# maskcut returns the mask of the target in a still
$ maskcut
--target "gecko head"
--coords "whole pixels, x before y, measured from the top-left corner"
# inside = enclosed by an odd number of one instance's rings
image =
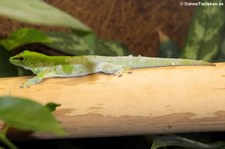
[[[24,52],[20,53],[19,54],[12,57],[11,56],[9,60],[10,62],[11,63],[15,65],[23,67],[27,69],[29,69],[36,66],[36,63],[37,65],[40,60],[41,62],[41,58],[47,56],[43,54],[37,52],[29,51],[25,50],[27,51],[22,51]]]

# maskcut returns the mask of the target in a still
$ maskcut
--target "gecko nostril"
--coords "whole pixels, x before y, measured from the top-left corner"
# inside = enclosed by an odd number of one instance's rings
[[[18,58],[23,61],[24,59],[25,58],[21,56],[21,57]]]

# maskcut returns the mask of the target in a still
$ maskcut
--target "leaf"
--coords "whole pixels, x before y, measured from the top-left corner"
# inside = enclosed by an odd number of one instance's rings
[[[48,109],[40,104],[31,100],[16,97],[4,96],[5,97],[0,97],[0,119],[1,119],[11,126],[20,129],[25,130],[36,131],[40,131],[51,132],[56,134],[61,135],[65,134],[65,131],[61,128],[56,120]]]
[[[17,66],[18,72],[17,76],[30,76],[35,74],[30,70],[28,70],[24,68]]]
[[[182,56],[182,58],[195,59],[199,59],[207,61],[213,61],[218,53],[222,40],[223,32],[222,32],[225,26],[225,11],[224,6],[209,6],[211,7],[203,6],[199,6],[193,18],[192,22],[188,35],[185,48],[184,49]],[[214,2],[220,3],[224,1],[222,0],[215,0]],[[207,2],[212,2],[209,0],[203,0],[202,3]]]
[[[19,29],[11,33],[7,39],[3,40],[0,41],[0,44],[3,45],[6,49],[11,50],[15,48],[26,44],[35,43],[51,43],[52,41],[44,33],[39,31],[35,29],[29,28],[21,28],[23,29]]]
[[[46,25],[61,26],[69,27],[75,30],[80,30],[86,32],[91,32],[91,29],[87,26],[78,20],[74,18],[70,15],[40,0],[0,0],[0,13],[1,15],[13,18],[27,23],[38,24]]]
[[[7,124],[1,129],[0,138],[0,142],[4,144],[10,149],[17,149],[17,147],[13,144],[14,143],[10,141],[7,137],[7,135],[6,137],[9,127],[9,125]]]
[[[223,41],[221,49],[221,55],[223,55],[224,59],[223,59],[225,62],[225,38],[223,38]]]
[[[17,67],[11,64],[9,61],[10,56],[11,56],[8,50],[1,46],[0,47],[0,77],[4,77],[17,76]]]
[[[61,104],[59,104],[52,102],[50,102],[46,104],[45,107],[47,107],[50,111],[51,112],[55,111],[57,107],[61,106]]]
[[[6,49],[4,47],[0,46],[0,77],[6,77],[17,76],[32,75],[33,73],[29,70],[27,70],[21,67],[18,67],[14,65],[9,62],[9,58],[11,57],[10,52]]]
[[[90,50],[90,54],[93,54],[93,49],[95,48],[96,44],[96,42],[97,38],[95,33],[90,33],[88,34],[84,34],[86,35],[79,36],[89,48]]]
[[[223,38],[223,40],[222,45],[220,50],[216,59],[217,62],[224,62],[225,60],[225,37],[224,39],[225,35]]]
[[[96,44],[96,46],[94,50],[94,54],[98,55],[111,56],[126,56],[131,54],[131,53],[125,45],[119,42],[115,41],[110,41],[101,39],[97,39]]]
[[[127,55],[131,54],[126,46],[120,43],[121,42],[102,40],[104,39],[97,39],[95,34],[94,33],[86,34],[77,34],[73,32],[47,32],[46,34],[50,39],[50,40],[54,42],[50,43],[42,43],[45,45],[54,49],[67,53],[74,55],[95,55],[114,56],[120,56]]]
[[[54,41],[51,43],[42,43],[45,45],[54,49],[67,53],[74,55],[85,55],[90,54],[90,49],[86,43],[79,37],[73,33],[67,32],[47,32],[46,34],[51,41]]]
[[[159,30],[158,32],[160,41],[160,49],[158,55],[158,57],[171,58],[176,58],[180,57],[181,54],[180,53],[181,50],[179,50],[175,43],[172,41],[171,40],[168,36]]]
[[[179,146],[189,148],[193,148],[210,149],[220,149],[220,148],[225,146],[225,142],[219,142],[211,144],[207,144],[192,140],[182,137],[171,135],[164,135],[166,136],[162,136],[156,137],[153,141],[153,143],[151,149],[157,149],[161,147],[172,146]]]

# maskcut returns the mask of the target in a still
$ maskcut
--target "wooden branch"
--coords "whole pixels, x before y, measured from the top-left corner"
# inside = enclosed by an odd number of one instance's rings
[[[40,83],[29,88],[19,88],[19,85],[31,77],[0,78],[0,96],[7,95],[30,98],[35,100],[44,104],[50,101],[62,104],[54,114],[70,134],[71,137],[111,136],[159,133],[192,132],[203,131],[225,131],[225,63],[220,63],[215,66],[189,66],[165,67],[142,69],[133,70],[132,74],[124,74],[120,77],[102,74],[98,74],[75,78],[55,78],[47,79]],[[51,134],[39,133],[34,133],[33,136],[44,138],[53,138],[57,136]],[[20,136],[22,133],[14,133]]]

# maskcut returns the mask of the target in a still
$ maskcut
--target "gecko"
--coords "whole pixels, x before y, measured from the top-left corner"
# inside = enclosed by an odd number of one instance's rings
[[[10,57],[9,61],[13,64],[24,68],[32,71],[36,76],[23,83],[20,87],[29,87],[40,82],[45,78],[60,77],[72,77],[85,76],[91,74],[99,73],[112,74],[116,75],[130,69],[145,68],[155,67],[170,66],[183,66],[202,65],[211,66],[215,64],[199,60],[182,59],[160,58],[155,57],[131,56],[101,56],[95,55],[73,56],[49,56],[41,53],[25,50],[17,55]]]

